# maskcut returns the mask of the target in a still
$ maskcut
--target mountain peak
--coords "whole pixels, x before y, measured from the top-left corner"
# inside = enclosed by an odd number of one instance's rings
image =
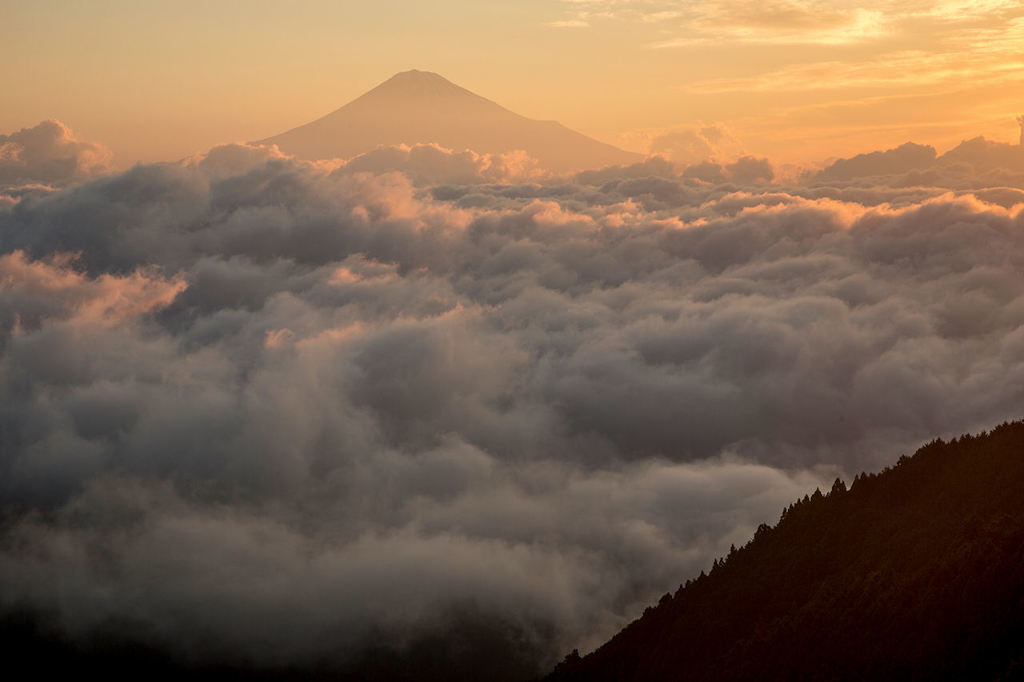
[[[450,85],[455,85],[436,72],[414,69],[410,69],[395,74],[385,82],[400,83],[427,83],[425,82],[440,83]]]
[[[469,149],[479,153],[498,154],[523,150],[543,168],[559,172],[567,172],[616,164],[634,163],[642,158],[580,134],[553,122],[528,119],[453,83],[437,73],[413,69],[398,73],[361,96],[326,116],[260,142],[277,145],[286,153],[309,159],[350,158],[382,146],[403,144],[432,143],[457,151]]]
[[[372,95],[385,95],[411,98],[416,97],[438,97],[465,96],[478,97],[469,91],[453,83],[437,73],[413,69],[398,73],[368,92],[364,97]]]

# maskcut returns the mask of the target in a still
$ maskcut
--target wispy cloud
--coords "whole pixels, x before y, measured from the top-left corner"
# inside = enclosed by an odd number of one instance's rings
[[[976,2],[961,0],[864,0],[857,2],[830,0],[728,0],[716,2],[705,0],[690,3],[670,2],[662,0],[559,0],[567,15],[566,21],[584,21],[593,16],[600,16],[609,20],[657,24],[664,35],[651,41],[650,46],[659,49],[726,43],[777,45],[850,45],[884,38],[909,39],[927,32],[977,28],[978,23],[991,24],[1006,20],[1023,9],[1018,0],[983,0]]]
[[[744,77],[707,79],[685,86],[688,91],[696,93],[720,93],[740,91],[755,91],[848,90],[852,88],[916,88],[946,84],[958,86],[968,82],[974,86],[1020,80],[1024,75],[1024,54],[1020,49],[1024,41],[1024,18],[1016,18],[1000,26],[979,28],[963,32],[944,41],[944,49],[918,49],[883,52],[862,60],[833,60],[790,64],[778,69]]]
[[[681,19],[686,15],[686,11],[680,7],[678,2],[667,2],[663,0],[559,0],[565,12],[566,19],[555,22],[549,22],[549,25],[589,26],[592,19],[600,19],[609,21],[638,22],[649,24],[659,24]]]
[[[862,8],[844,9],[789,0],[769,0],[763,3],[744,0],[739,2],[721,3],[710,3],[699,6],[684,27],[689,32],[701,37],[741,43],[843,45],[888,35],[892,29],[888,18],[877,9]],[[693,39],[684,35],[681,39],[672,39],[655,43],[656,47],[672,47]]]
[[[548,26],[558,28],[585,28],[590,26],[589,20],[577,18],[575,19],[570,19],[553,21],[547,23]]]

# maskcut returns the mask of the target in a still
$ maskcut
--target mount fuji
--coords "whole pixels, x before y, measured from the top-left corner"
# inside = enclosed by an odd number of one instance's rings
[[[642,156],[593,139],[553,121],[543,121],[526,118],[463,88],[432,72],[411,70],[398,74],[337,110],[319,119],[275,136],[260,140],[258,144],[276,144],[283,152],[306,159],[349,158],[385,145],[432,143],[457,151],[470,149],[476,152],[497,154],[523,149],[543,167],[556,172],[567,172],[616,164],[629,164],[641,160]]]

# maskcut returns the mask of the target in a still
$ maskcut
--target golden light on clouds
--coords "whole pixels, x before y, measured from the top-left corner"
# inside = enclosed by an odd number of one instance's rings
[[[887,146],[912,138],[944,146],[981,133],[1002,140],[1013,133],[1012,113],[1022,105],[1018,94],[1024,78],[1024,5],[1012,0],[925,2],[834,2],[786,0],[678,3],[674,2],[626,2],[611,0],[568,0],[562,4],[568,14],[595,25],[602,20],[658,26],[647,44],[649,50],[673,54],[678,61],[705,60],[703,69],[682,66],[688,76],[675,86],[676,94],[660,98],[700,112],[700,122],[726,122],[752,149],[797,161],[811,161],[816,150],[847,154],[867,146]]]
[[[762,547],[766,524],[817,488],[879,500],[864,475],[848,490],[835,479],[889,466],[916,445],[1021,418],[1024,384],[1024,16],[1022,2],[887,0],[109,0],[0,0],[0,519],[0,631],[15,645],[7,668],[95,673],[108,679],[169,678],[539,680],[572,650],[593,650],[657,600],[686,612],[688,576],[722,576],[751,534]],[[998,645],[1024,629],[968,640],[986,674],[933,674],[928,679],[991,679],[1018,671],[1019,649],[991,666]],[[904,649],[961,655],[960,612]],[[848,671],[877,671],[926,670],[886,655]],[[842,674],[826,641],[817,679]],[[812,669],[790,656],[774,680]],[[735,633],[746,611],[722,621]]]
[[[599,139],[645,152],[644,139],[712,126],[730,131],[746,151],[804,164],[869,148],[891,147],[909,140],[946,147],[979,134],[1004,141],[1015,138],[1024,74],[1024,3],[1016,0],[739,0],[686,2],[662,0],[525,0],[513,4],[456,0],[421,3],[389,0],[369,6],[309,0],[286,7],[259,0],[240,7],[232,2],[135,3],[111,0],[61,8],[16,0],[5,7],[11,37],[0,48],[5,64],[13,65],[0,110],[0,130],[14,130],[53,117],[112,147],[117,164],[182,157],[224,141],[261,139],[327,114],[400,70],[420,68],[436,72],[525,116],[554,120]]]

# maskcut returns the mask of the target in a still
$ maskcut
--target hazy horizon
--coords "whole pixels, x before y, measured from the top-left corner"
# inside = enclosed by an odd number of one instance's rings
[[[975,134],[1010,142],[1022,83],[1020,44],[1024,8],[1014,0],[967,3],[957,0],[828,2],[820,0],[781,0],[772,3],[591,0],[527,0],[516,4],[451,0],[421,5],[390,0],[370,6],[309,0],[287,7],[260,0],[237,12],[233,3],[134,3],[118,0],[62,5],[11,0],[4,5],[8,35],[0,49],[4,63],[13,64],[0,117],[0,130],[13,131],[52,117],[63,121],[87,138],[105,140],[121,168],[139,161],[173,161],[222,143],[262,139],[324,116],[396,73],[412,68],[432,71],[531,119],[554,120],[603,142],[644,154],[657,136],[715,125],[729,131],[745,153],[809,165],[867,149],[890,148],[909,140],[946,149]]]

